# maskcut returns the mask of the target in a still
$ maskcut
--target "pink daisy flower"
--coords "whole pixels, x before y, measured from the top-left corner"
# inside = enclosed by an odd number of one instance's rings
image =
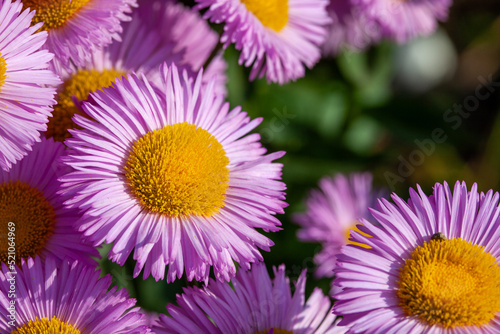
[[[239,107],[229,111],[228,103],[222,104],[222,96],[213,94],[214,81],[210,83],[201,95],[201,73],[194,82],[185,71],[181,76],[174,65],[163,69],[163,84],[158,93],[145,78],[139,79],[133,74],[115,84],[115,89],[108,88],[91,95],[91,103],[82,103],[83,111],[95,121],[76,115],[73,120],[84,130],[70,130],[74,138],[65,141],[73,152],[63,160],[75,170],[61,178],[64,190],[71,199],[65,204],[87,210],[79,229],[96,244],[115,242],[108,256],[122,265],[134,249],[133,258],[137,260],[134,277],[144,268],[144,278],[152,274],[156,280],[164,278],[165,268],[168,264],[167,281],[172,281],[186,273],[188,281],[194,279],[207,281],[211,266],[219,279],[229,280],[236,272],[234,261],[247,268],[253,262],[263,260],[258,248],[268,251],[273,241],[254,230],[277,231],[281,222],[272,215],[283,212],[285,185],[280,181],[282,165],[271,162],[285,154],[281,152],[266,155],[258,134],[245,135],[260,123],[261,119],[251,121]]]
[[[438,21],[443,21],[447,19],[449,9],[452,4],[452,0],[412,0],[404,1],[382,0],[354,0],[359,3],[360,11],[367,16],[369,20],[377,21],[383,37],[395,40],[399,43],[404,43],[416,37],[428,35],[432,33],[437,29]]]
[[[43,46],[55,55],[54,62],[60,62],[63,66],[67,66],[72,62],[80,66],[90,57],[92,53],[115,40],[119,40],[119,34],[122,30],[120,23],[131,19],[128,15],[131,11],[131,6],[136,6],[136,0],[53,0],[49,1],[23,0],[24,7],[36,11],[33,21],[34,24],[40,22],[44,23],[41,29],[48,32],[47,44]]]
[[[330,20],[326,11],[328,0],[275,0],[271,1],[253,0],[196,0],[198,4],[197,9],[208,8],[204,16],[217,23],[224,23],[224,31],[221,37],[221,42],[226,47],[233,42],[237,50],[242,51],[238,63],[253,67],[249,79],[266,76],[268,82],[276,82],[282,84],[302,77],[305,73],[305,67],[312,68],[320,58],[320,46],[324,41],[326,34],[326,27]]]
[[[0,262],[6,263],[12,259],[20,264],[21,258],[34,257],[38,255],[43,259],[51,256],[59,260],[66,258],[96,266],[96,262],[91,256],[99,256],[97,250],[83,241],[83,235],[74,229],[73,223],[81,217],[77,209],[68,209],[62,205],[64,199],[56,193],[60,188],[60,183],[57,179],[69,170],[57,160],[66,152],[63,144],[49,140],[42,139],[40,143],[35,144],[32,151],[8,172],[0,171],[0,237]],[[15,254],[8,253],[9,242],[14,242]],[[13,236],[14,240],[8,240],[7,236]]]
[[[284,264],[274,269],[275,277],[272,281],[264,264],[253,264],[251,271],[240,270],[232,282],[232,287],[225,282],[217,282],[213,281],[203,289],[195,287],[185,288],[183,294],[177,296],[177,302],[179,306],[168,305],[167,309],[170,316],[160,315],[160,320],[152,329],[158,334],[190,333],[197,334],[287,334],[291,333],[344,334],[348,328],[336,326],[335,317],[331,310],[331,303],[328,297],[324,296],[320,288],[315,288],[308,300],[305,299],[306,270],[302,271],[295,285],[295,290],[292,295],[289,279],[285,274]]]
[[[432,195],[428,197],[418,186],[418,192],[410,188],[410,199],[406,202],[396,195],[391,196],[395,204],[381,198],[377,210],[371,210],[380,227],[362,220],[361,231],[372,237],[366,237],[359,233],[353,233],[354,241],[368,245],[370,249],[352,245],[345,246],[338,258],[334,284],[341,287],[341,291],[334,296],[337,300],[334,307],[336,313],[344,317],[340,324],[350,325],[352,333],[400,333],[417,334],[424,333],[443,334],[500,333],[500,268],[498,258],[500,254],[500,218],[499,195],[491,190],[486,193],[478,193],[476,183],[469,192],[465,183],[456,182],[453,193],[447,183],[435,185]]]
[[[135,299],[130,299],[126,290],[122,289],[118,291],[116,287],[109,289],[111,284],[111,276],[107,275],[99,279],[100,272],[89,266],[85,266],[78,262],[57,264],[51,257],[43,262],[37,257],[22,261],[21,267],[13,266],[9,269],[4,263],[0,275],[0,330],[4,333],[65,333],[78,334],[82,333],[101,334],[119,333],[126,334],[139,334],[151,332],[144,323],[144,318],[137,307],[133,308],[136,303]]]
[[[53,55],[47,52],[38,50],[45,44],[47,32],[34,33],[40,28],[41,24],[31,26],[31,20],[36,13],[26,10],[22,12],[22,4],[19,0],[13,3],[9,0],[0,0],[0,170],[9,170],[13,164],[27,154],[35,142],[40,141],[40,131],[45,131],[47,122],[52,110],[51,106],[56,102],[52,99],[56,89],[43,86],[60,84],[59,80],[53,72],[46,68]]]
[[[294,215],[294,220],[303,227],[298,232],[298,237],[301,241],[320,242],[324,248],[315,256],[314,261],[318,267],[316,271],[316,277],[333,277],[333,271],[335,267],[336,257],[340,252],[341,247],[348,243],[353,243],[349,240],[351,231],[360,231],[356,226],[361,218],[370,218],[368,209],[374,205],[381,191],[372,190],[372,175],[368,173],[354,173],[348,176],[339,173],[333,177],[326,177],[320,180],[319,185],[320,189],[311,191],[306,202],[307,209],[305,213]]]
[[[128,73],[144,73],[150,82],[161,85],[160,65],[166,62],[170,64],[174,63],[181,68],[186,70],[194,79],[199,69],[208,59],[217,43],[218,36],[200,16],[197,12],[191,10],[180,4],[170,1],[152,1],[146,0],[141,2],[140,7],[134,11],[131,22],[126,22],[123,27],[122,42],[116,41],[102,50],[94,52],[91,59],[82,66],[58,67],[57,71],[64,82],[59,88],[56,98],[58,104],[54,106],[53,116],[49,122],[47,131],[45,135],[59,141],[71,137],[67,129],[76,127],[71,119],[74,114],[79,112],[73,101],[73,96],[82,101],[86,100],[89,93],[109,86],[114,82],[115,78]],[[226,95],[226,77],[225,73],[226,64],[220,53],[210,62],[204,77],[204,87],[212,76],[216,76],[215,92]]]

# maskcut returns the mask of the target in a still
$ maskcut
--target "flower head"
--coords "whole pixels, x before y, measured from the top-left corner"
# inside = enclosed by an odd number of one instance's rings
[[[47,38],[47,32],[34,33],[40,28],[41,24],[31,26],[31,20],[36,13],[26,10],[22,12],[22,4],[19,0],[13,3],[9,0],[0,0],[0,141],[0,170],[7,170],[30,151],[34,143],[40,140],[40,132],[46,130],[46,124],[51,114],[55,89],[44,85],[55,85],[60,82],[54,73],[46,68],[53,55],[44,50],[39,50],[44,44]]]
[[[380,32],[384,38],[388,38],[398,42],[403,43],[419,36],[429,35],[437,29],[438,24],[438,20],[442,21],[447,19],[448,15],[448,11],[452,3],[452,0],[410,0],[404,1],[382,0],[356,0],[359,4],[360,11],[364,13],[369,20],[376,21],[380,28]]]
[[[368,249],[353,245],[345,246],[338,258],[334,284],[343,289],[333,297],[339,300],[334,305],[335,311],[344,318],[340,323],[352,326],[352,332],[375,333],[494,333],[500,332],[500,270],[498,259],[500,252],[500,220],[499,193],[478,193],[476,183],[469,192],[465,183],[456,182],[453,192],[447,184],[436,184],[432,196],[426,196],[419,186],[418,192],[410,188],[410,198],[407,203],[396,195],[392,196],[394,204],[382,199],[377,210],[371,210],[380,225],[366,224],[359,229],[372,237],[367,237],[359,233],[353,233],[354,240],[372,247]]]
[[[311,68],[320,59],[320,46],[326,37],[326,25],[330,22],[326,10],[327,0],[311,0],[306,2],[299,0],[274,0],[270,1],[254,0],[197,0],[199,8],[208,8],[205,17],[210,18],[212,22],[225,23],[221,41],[227,47],[230,43],[235,43],[235,48],[242,51],[238,62],[252,67],[250,79],[266,76],[268,81],[282,84],[304,76],[305,67]]]
[[[343,334],[347,328],[337,327],[334,322],[336,317],[331,311],[331,303],[328,297],[324,296],[319,288],[315,288],[309,299],[305,301],[306,270],[302,271],[295,285],[295,291],[292,295],[289,279],[285,274],[284,264],[274,269],[275,279],[271,279],[264,264],[253,264],[251,271],[240,270],[232,281],[232,287],[225,282],[212,282],[203,289],[195,287],[185,288],[183,294],[177,297],[178,306],[167,305],[169,316],[162,315],[153,330],[159,334],[169,333],[222,334],[263,334],[316,333]]]
[[[89,93],[111,86],[116,78],[128,73],[145,74],[149,81],[158,86],[161,85],[161,72],[157,69],[165,62],[169,64],[175,63],[179,68],[187,71],[194,80],[199,69],[207,61],[217,42],[217,35],[201,17],[198,13],[187,8],[182,4],[170,1],[143,0],[139,8],[134,10],[131,22],[126,22],[123,26],[122,41],[115,41],[103,49],[95,51],[90,60],[81,66],[58,67],[57,72],[65,82],[59,87],[56,99],[59,103],[54,106],[53,117],[49,120],[46,136],[61,141],[70,137],[68,129],[76,127],[71,119],[74,114],[79,112],[73,101],[75,97],[80,101],[86,100]],[[225,74],[226,64],[220,53],[210,62],[203,78],[204,87],[212,77],[216,76],[215,92],[226,95],[226,78]]]
[[[67,172],[69,168],[60,164],[58,160],[66,152],[63,144],[49,140],[42,139],[40,143],[35,144],[32,151],[8,172],[0,171],[0,237],[0,262],[8,263],[9,255],[13,255],[19,264],[22,258],[34,257],[38,255],[43,259],[52,256],[59,261],[65,258],[95,265],[96,261],[91,258],[99,255],[96,249],[84,241],[82,233],[75,230],[72,224],[81,217],[78,210],[63,207],[64,198],[57,193],[60,189],[60,183],[57,178]],[[15,254],[8,254],[9,241],[14,243]],[[13,239],[6,238],[11,235]]]
[[[33,23],[43,23],[42,30],[47,31],[48,35],[47,43],[43,46],[55,55],[54,62],[59,63],[63,66],[69,66],[71,62],[81,65],[90,57],[92,53],[110,43],[115,39],[119,40],[119,34],[122,30],[120,23],[131,19],[127,15],[136,4],[136,0],[53,0],[49,1],[29,0],[23,0],[23,6],[37,12],[33,18]]]
[[[65,141],[73,152],[63,159],[74,171],[61,178],[64,190],[71,198],[65,204],[87,210],[79,229],[97,245],[105,241],[114,244],[110,252],[111,259],[122,265],[135,247],[133,257],[136,261],[135,276],[144,268],[144,278],[151,274],[158,280],[164,277],[165,268],[168,264],[167,280],[172,281],[186,272],[188,280],[207,280],[212,265],[217,278],[229,280],[236,272],[233,260],[247,268],[252,262],[263,260],[257,248],[268,250],[273,242],[255,230],[278,231],[280,222],[272,215],[283,212],[285,185],[280,181],[282,165],[271,162],[285,154],[281,152],[266,155],[258,134],[245,135],[260,123],[260,118],[252,121],[238,107],[229,112],[229,105],[222,103],[222,96],[213,94],[213,81],[201,92],[201,72],[194,83],[187,73],[179,75],[176,66],[163,68],[163,82],[160,95],[145,78],[139,79],[134,74],[115,82],[115,88],[108,88],[91,95],[91,101],[82,103],[83,111],[94,120],[75,115],[74,121],[83,130],[70,130],[74,138]]]
[[[335,56],[344,48],[350,51],[361,51],[380,40],[380,29],[378,22],[361,10],[357,0],[335,0],[330,2],[327,8],[328,13],[332,21],[328,28],[328,33],[325,41],[322,47],[322,53],[326,56]]]
[[[149,329],[144,324],[144,316],[134,307],[136,300],[128,298],[127,290],[121,288],[118,292],[116,286],[109,290],[111,283],[111,276],[107,275],[99,279],[99,272],[92,267],[84,265],[78,261],[70,263],[65,261],[61,264],[57,264],[52,257],[42,261],[37,257],[23,262],[21,266],[10,269],[3,263],[0,275],[0,329],[3,333],[7,332],[15,334],[28,333],[66,333],[77,334],[84,333],[101,334],[118,333],[137,334],[148,333]]]
[[[372,189],[372,175],[368,173],[355,173],[348,176],[341,174],[321,179],[319,183],[320,189],[311,191],[306,203],[308,210],[304,213],[295,215],[294,220],[303,227],[298,232],[299,239],[303,241],[320,242],[324,248],[313,258],[318,266],[316,273],[317,277],[332,277],[335,266],[336,258],[342,246],[348,243],[353,243],[349,239],[352,230],[359,231],[356,226],[361,218],[369,218],[369,209],[375,202],[379,192]]]

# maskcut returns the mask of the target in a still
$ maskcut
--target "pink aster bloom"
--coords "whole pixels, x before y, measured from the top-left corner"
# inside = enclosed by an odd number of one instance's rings
[[[269,250],[272,241],[255,230],[278,231],[280,223],[273,214],[283,212],[285,185],[280,181],[282,165],[271,162],[285,154],[281,152],[266,155],[258,134],[246,135],[260,123],[261,119],[251,120],[239,107],[230,111],[222,96],[213,94],[213,80],[201,93],[202,73],[193,81],[185,71],[180,76],[175,65],[163,68],[163,83],[159,90],[153,89],[145,78],[139,79],[134,74],[115,83],[115,87],[91,94],[91,101],[82,103],[82,110],[93,120],[77,115],[73,119],[84,130],[70,130],[73,136],[65,142],[73,151],[63,161],[75,170],[61,178],[64,190],[71,199],[66,201],[67,205],[87,210],[79,229],[97,245],[105,242],[114,244],[109,254],[111,259],[122,265],[134,249],[133,258],[137,260],[134,277],[144,268],[144,278],[152,274],[155,279],[163,279],[167,264],[169,282],[181,277],[185,270],[188,280],[208,280],[211,266],[219,279],[229,280],[236,272],[234,261],[245,267],[263,259],[258,249]]]
[[[395,40],[399,43],[404,43],[416,37],[428,35],[435,31],[438,25],[438,21],[443,21],[447,19],[449,9],[452,4],[452,0],[412,0],[404,1],[382,0],[356,0],[359,4],[360,10],[371,20],[378,22],[383,37]]]
[[[292,295],[289,279],[285,274],[284,264],[274,269],[275,279],[271,279],[264,264],[253,264],[251,271],[240,270],[232,282],[232,287],[225,282],[212,282],[203,289],[195,287],[185,288],[183,294],[177,296],[177,302],[179,306],[168,305],[167,309],[170,316],[161,315],[158,324],[152,329],[158,334],[190,333],[197,334],[269,334],[293,333],[338,334],[344,334],[347,328],[336,326],[335,321],[336,316],[331,312],[331,303],[328,297],[324,296],[320,288],[315,288],[307,302],[305,296],[306,270],[302,271],[295,285],[295,290]]]
[[[138,311],[138,307],[134,308],[136,301],[129,298],[126,289],[117,290],[116,286],[110,289],[111,279],[109,275],[99,278],[100,273],[92,267],[84,265],[78,262],[57,264],[51,257],[43,262],[37,257],[22,261],[22,266],[9,268],[3,263],[0,275],[0,329],[2,333],[81,333],[104,334],[116,333],[139,334],[151,332],[144,324],[143,315]]]
[[[35,144],[32,151],[8,172],[0,171],[0,243],[0,262],[7,262],[13,260],[20,264],[21,258],[33,257],[38,254],[42,259],[52,256],[59,261],[63,259],[75,260],[95,266],[96,262],[92,257],[100,256],[98,251],[88,243],[84,242],[82,233],[74,229],[73,225],[81,216],[78,210],[67,208],[63,206],[64,199],[57,193],[60,189],[60,182],[56,179],[70,170],[57,160],[66,153],[64,144],[44,139],[39,143]],[[12,229],[15,254],[9,254],[7,237]]]
[[[49,1],[23,0],[24,7],[36,11],[34,22],[44,22],[42,29],[48,32],[47,42],[44,47],[55,55],[54,62],[59,62],[63,66],[68,66],[72,62],[78,65],[82,64],[97,50],[111,43],[113,39],[120,40],[121,22],[131,20],[128,15],[131,11],[131,7],[136,6],[136,0],[57,0]]]
[[[45,131],[48,118],[51,114],[55,89],[44,85],[55,85],[60,82],[54,73],[47,69],[49,62],[54,56],[48,52],[39,50],[44,44],[47,38],[47,32],[34,33],[40,28],[41,24],[31,26],[31,20],[36,13],[26,10],[22,12],[22,4],[19,0],[13,3],[9,0],[0,0],[0,170],[9,170],[13,164],[27,154],[35,142],[40,141],[40,131]]]
[[[500,333],[500,268],[498,258],[500,254],[500,219],[499,194],[490,190],[486,194],[478,192],[476,183],[469,192],[465,183],[456,182],[453,193],[447,183],[435,185],[431,196],[427,196],[418,185],[416,190],[410,188],[410,198],[407,202],[396,195],[392,195],[393,203],[381,198],[377,209],[371,212],[380,225],[365,223],[359,229],[372,237],[367,237],[359,233],[353,233],[354,241],[371,246],[368,250],[355,245],[346,245],[338,257],[334,284],[342,289],[334,296],[337,300],[334,307],[336,313],[344,317],[340,324],[350,325],[352,333],[406,333],[461,334]]]
[[[269,82],[276,82],[282,84],[302,77],[305,73],[305,67],[312,68],[320,58],[320,46],[324,41],[326,34],[326,27],[330,20],[326,11],[327,0],[279,0],[267,2],[256,0],[196,0],[199,8],[208,8],[204,16],[217,23],[224,23],[224,31],[221,37],[221,41],[226,48],[229,44],[234,43],[237,50],[242,51],[238,62],[252,68],[250,76],[251,80],[265,76]]]
[[[357,230],[356,226],[361,218],[369,218],[369,207],[373,206],[380,192],[372,189],[372,175],[368,173],[354,173],[348,176],[338,174],[333,177],[326,177],[320,180],[319,185],[320,189],[311,191],[306,202],[306,213],[294,215],[294,220],[303,227],[298,232],[298,238],[303,241],[314,242],[320,242],[323,248],[314,258],[317,268],[316,277],[332,277],[337,255],[340,251],[341,247],[349,242],[350,233],[352,229]]]

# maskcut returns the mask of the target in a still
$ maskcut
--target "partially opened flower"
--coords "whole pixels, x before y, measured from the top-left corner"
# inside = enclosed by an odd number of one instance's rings
[[[70,263],[65,261],[61,264],[57,264],[52,258],[48,258],[43,262],[37,257],[23,262],[21,266],[9,268],[3,263],[0,275],[0,329],[2,333],[22,334],[27,333],[101,334],[120,333],[135,334],[148,333],[149,329],[144,323],[144,315],[138,312],[138,307],[134,308],[136,301],[129,298],[126,290],[121,288],[118,292],[116,287],[109,289],[111,284],[111,276],[107,275],[99,279],[99,272],[92,267],[84,265],[78,261]]]
[[[499,195],[491,190],[486,193],[478,193],[476,183],[469,192],[465,183],[456,182],[453,192],[447,184],[435,184],[432,196],[427,196],[418,186],[418,192],[410,188],[410,199],[406,202],[393,194],[394,204],[382,199],[377,210],[372,210],[373,215],[381,225],[365,224],[359,229],[372,237],[366,237],[359,233],[353,233],[354,240],[372,247],[368,249],[353,245],[345,246],[338,258],[335,283],[343,290],[334,296],[338,300],[334,307],[336,313],[343,316],[341,323],[352,326],[352,333],[479,333],[500,333],[500,270],[498,258],[500,254],[500,218]]]
[[[49,1],[29,0],[23,0],[23,7],[36,11],[32,24],[43,22],[41,29],[48,32],[48,38],[45,47],[55,55],[54,61],[64,66],[68,66],[71,62],[81,65],[92,53],[106,45],[111,43],[113,39],[118,39],[121,32],[121,22],[129,20],[130,7],[136,5],[136,0],[53,0]]]
[[[360,11],[364,13],[369,19],[378,22],[382,36],[386,38],[392,39],[400,43],[406,42],[416,37],[428,35],[435,31],[438,25],[438,21],[443,21],[447,19],[449,9],[452,4],[452,0],[412,0],[404,1],[382,0],[355,0],[359,2]]]
[[[285,185],[280,181],[282,165],[271,162],[285,154],[281,152],[266,155],[258,134],[245,135],[260,123],[261,119],[251,120],[238,107],[229,112],[229,105],[222,103],[222,96],[213,94],[213,80],[206,89],[201,91],[201,72],[194,83],[186,72],[179,75],[176,66],[163,68],[163,82],[159,95],[145,78],[139,79],[134,74],[115,82],[115,88],[108,88],[91,95],[91,102],[83,102],[82,109],[92,120],[76,114],[74,121],[84,130],[70,130],[73,137],[65,141],[73,152],[63,161],[75,170],[61,178],[66,193],[71,198],[65,204],[87,210],[79,229],[97,245],[103,242],[114,243],[109,254],[111,259],[122,265],[134,249],[133,258],[137,261],[133,276],[138,276],[143,267],[145,278],[152,274],[157,280],[163,278],[168,264],[168,282],[181,277],[186,270],[187,279],[207,280],[212,265],[217,278],[229,280],[236,272],[234,260],[245,267],[262,259],[258,249],[269,250],[272,241],[255,230],[278,231],[280,222],[272,215],[283,212]]]
[[[53,117],[50,119],[46,136],[61,141],[71,136],[67,130],[76,126],[71,119],[74,114],[79,112],[72,99],[74,97],[81,101],[86,100],[89,93],[112,85],[116,77],[132,72],[145,74],[149,81],[161,86],[160,65],[165,62],[169,64],[175,63],[178,67],[187,70],[194,80],[199,69],[208,59],[217,43],[217,35],[201,17],[198,13],[187,8],[181,4],[170,1],[143,0],[139,8],[134,11],[131,22],[126,22],[123,26],[122,41],[115,41],[110,45],[93,53],[91,59],[81,66],[71,66],[67,68],[56,68],[64,82],[59,88],[56,98],[58,102],[54,107]],[[225,85],[226,81],[225,70],[227,65],[219,53],[210,63],[204,77],[204,85],[211,77],[216,76],[215,92],[222,94],[226,93]]]
[[[328,1],[324,0],[274,0],[270,1],[254,0],[196,0],[199,8],[208,8],[204,16],[217,23],[224,23],[224,31],[221,37],[221,41],[226,48],[232,42],[241,53],[238,63],[253,67],[249,79],[265,76],[269,82],[276,82],[282,84],[302,77],[305,73],[305,67],[311,68],[320,59],[320,46],[326,37],[326,26],[330,21],[326,9]]]
[[[315,288],[307,302],[305,296],[306,270],[302,271],[296,283],[293,295],[289,280],[285,273],[284,264],[274,269],[275,279],[271,279],[264,264],[253,264],[251,271],[240,270],[232,282],[232,287],[225,282],[212,282],[203,289],[195,287],[185,288],[183,294],[176,297],[179,306],[167,305],[169,316],[160,315],[160,319],[152,329],[158,334],[190,333],[197,334],[287,334],[292,333],[341,334],[346,332],[347,327],[338,327],[335,323],[336,316],[331,312],[331,303],[328,297],[324,296],[320,288]]]
[[[34,143],[40,140],[40,132],[46,130],[46,124],[51,113],[54,100],[55,88],[45,87],[45,85],[57,85],[60,81],[53,72],[47,69],[53,55],[45,51],[38,50],[44,45],[47,38],[46,32],[34,33],[40,28],[41,24],[30,27],[31,20],[36,13],[26,10],[22,12],[22,4],[19,0],[13,3],[9,0],[0,0],[0,157],[0,170],[7,170],[30,151]]]
[[[317,268],[316,273],[317,277],[332,277],[337,255],[340,251],[341,247],[348,243],[354,243],[349,239],[352,230],[359,231],[356,226],[361,218],[370,218],[368,209],[376,203],[376,198],[380,195],[380,191],[372,189],[372,175],[368,173],[354,173],[348,176],[339,173],[333,177],[326,177],[320,180],[319,185],[320,189],[311,191],[306,203],[306,212],[294,216],[294,221],[303,226],[298,232],[298,238],[303,241],[320,242],[323,248],[314,258]]]
[[[20,263],[21,258],[35,257],[37,255],[44,259],[51,256],[59,260],[65,259],[76,260],[93,265],[98,263],[91,257],[100,255],[96,249],[84,241],[82,233],[78,232],[73,225],[81,216],[78,210],[63,207],[64,198],[57,194],[60,189],[60,182],[56,179],[67,172],[69,168],[61,164],[58,160],[65,152],[64,144],[43,139],[40,143],[35,144],[32,151],[8,172],[0,171],[0,262],[6,263],[12,259]],[[14,233],[15,252],[8,252],[9,246],[7,236],[12,228]]]

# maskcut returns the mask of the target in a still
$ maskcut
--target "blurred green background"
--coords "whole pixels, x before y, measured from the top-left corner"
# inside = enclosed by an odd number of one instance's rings
[[[282,232],[267,234],[275,243],[270,252],[263,254],[268,268],[285,263],[292,281],[296,279],[303,268],[308,270],[308,294],[316,285],[328,293],[330,281],[326,279],[316,280],[312,274],[314,270],[313,256],[320,248],[319,244],[299,242],[296,237],[297,226],[291,222],[291,214],[304,211],[303,201],[310,189],[315,187],[322,176],[357,171],[373,172],[376,186],[385,187],[404,198],[408,198],[408,189],[418,182],[428,194],[435,182],[465,180],[469,187],[476,181],[481,191],[500,190],[500,3],[496,0],[455,1],[451,9],[449,21],[441,25],[436,34],[401,45],[385,42],[360,53],[347,51],[334,58],[323,59],[300,80],[283,86],[268,84],[265,79],[248,82],[249,69],[238,66],[238,52],[231,47],[224,52],[228,63],[228,100],[232,107],[240,105],[253,117],[265,117],[259,128],[264,146],[271,152],[282,150],[288,152],[279,162],[283,163],[283,180],[287,185],[287,200],[289,206],[279,218],[284,226]],[[134,280],[130,275],[134,265],[132,260],[122,267],[102,259],[101,267],[105,273],[112,273],[116,285],[127,288],[145,310],[166,313],[165,304],[175,301],[175,294],[182,292],[182,287],[191,284],[181,279],[169,285],[164,281],[156,282],[151,278],[143,281],[141,276]],[[492,85],[484,86],[487,80],[493,80]],[[102,255],[110,248],[103,247]]]

